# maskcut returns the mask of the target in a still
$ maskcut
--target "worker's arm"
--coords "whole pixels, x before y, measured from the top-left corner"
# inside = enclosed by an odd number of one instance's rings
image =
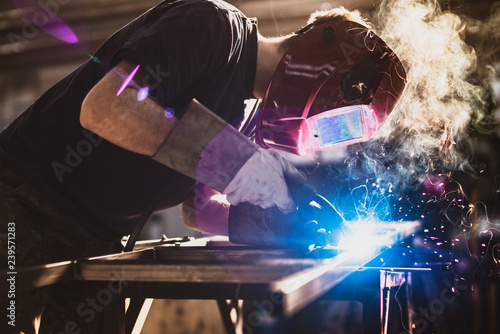
[[[144,74],[139,69],[128,86],[117,97],[117,94],[125,80],[134,69],[136,65],[124,60],[119,63],[115,68],[107,73],[93,88],[88,94],[82,104],[80,116],[81,125],[85,128],[92,131],[112,143],[133,152],[149,156],[153,156],[179,121],[176,117],[165,118],[165,109],[161,107],[154,101],[148,97],[141,101],[137,99],[138,88]]]
[[[82,105],[80,119],[82,126],[116,145],[133,152],[145,155],[164,165],[204,184],[226,195],[231,204],[247,202],[264,207],[276,205],[283,211],[290,212],[295,207],[286,182],[299,183],[305,182],[305,175],[297,170],[293,165],[274,152],[269,152],[260,148],[241,133],[207,108],[193,99],[186,107],[180,120],[173,117],[166,117],[164,108],[148,97],[139,99],[138,94],[143,76],[140,69],[135,74],[130,84],[122,90],[124,83],[137,66],[127,61],[122,61],[113,69],[89,92]]]
[[[211,188],[198,183],[196,186],[195,192],[186,200],[182,203],[181,208],[183,221],[186,226],[192,229],[205,233],[215,235],[228,235],[228,217],[230,205],[226,200],[225,196],[216,191]]]

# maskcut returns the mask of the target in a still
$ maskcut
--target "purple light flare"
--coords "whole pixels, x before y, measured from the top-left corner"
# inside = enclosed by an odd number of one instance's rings
[[[167,108],[165,111],[165,117],[170,118],[172,118],[173,117],[175,113],[173,109],[171,108]]]
[[[133,71],[126,77],[122,85],[118,91],[116,95],[117,96],[119,96],[128,85],[132,79],[134,77],[140,66],[141,65],[137,65]]]
[[[137,99],[138,101],[142,101],[147,97],[149,92],[149,88],[148,87],[144,87],[140,89],[137,94]]]
[[[38,28],[54,37],[67,43],[74,44],[79,41],[77,37],[72,30],[56,13],[59,9],[59,5],[51,3],[51,9],[48,4],[43,3],[45,2],[35,0],[13,0],[13,4],[21,15]]]

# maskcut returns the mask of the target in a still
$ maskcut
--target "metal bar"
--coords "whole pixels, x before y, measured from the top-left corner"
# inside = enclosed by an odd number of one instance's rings
[[[378,247],[366,248],[363,252],[353,251],[346,251],[329,260],[325,260],[319,265],[288,276],[284,278],[271,283],[271,290],[277,292],[281,292],[285,300],[283,304],[283,311],[286,316],[290,316],[302,308],[328,291],[350,274],[358,270],[381,253],[385,247],[382,245]],[[414,232],[419,225],[419,222],[408,222],[408,223],[396,225],[392,224],[383,224],[389,230],[383,237],[383,241],[393,243],[397,240],[402,238]]]
[[[302,308],[328,291],[350,274],[356,271],[374,257],[380,252],[373,253],[365,257],[355,257],[346,252],[338,255],[330,260],[324,261],[324,263],[316,267],[306,269],[271,283],[272,291],[283,294],[283,311],[286,316],[291,316]]]
[[[176,238],[169,238],[164,235],[163,235],[161,239],[151,240],[146,240],[136,241],[133,246],[133,251],[151,248],[162,245],[173,244],[178,244],[180,245],[181,243],[190,242],[194,240],[194,237],[191,237],[185,236],[181,238],[180,237]],[[128,244],[128,240],[127,238],[127,242]]]
[[[409,272],[406,272],[406,291],[407,313],[407,317],[408,325],[407,330],[409,334],[413,334],[413,302],[412,278],[412,274],[411,271],[407,271]]]
[[[154,300],[149,298],[145,299],[137,299],[133,298],[135,299],[131,299],[130,304],[126,312],[125,317],[125,334],[140,334],[148,314],[151,306]]]
[[[225,328],[227,334],[236,334],[235,326],[232,320],[230,315],[232,308],[228,303],[227,300],[219,299],[217,299],[217,302],[218,306],[223,322],[223,324]]]
[[[394,316],[391,317],[391,298],[396,298],[396,295],[392,296],[391,294],[392,288],[405,286],[406,310],[403,308],[396,310],[401,312],[400,316],[402,321],[398,328],[407,330],[405,321],[408,321],[408,326],[411,334],[412,299],[411,288],[411,270],[405,271],[398,271],[386,268],[384,270],[380,270],[380,303],[381,311],[380,315],[381,329],[381,334],[386,334],[395,328],[393,322],[391,327],[389,321],[394,322]],[[430,268],[421,268],[426,269],[430,270]],[[405,317],[404,311],[407,312]]]
[[[128,334],[132,333],[133,330],[140,313],[145,301],[145,299],[141,298],[131,298],[130,303],[126,311],[125,316],[125,333]]]
[[[66,261],[62,262],[21,268],[17,268],[16,272],[10,272],[3,270],[1,276],[2,281],[6,281],[9,276],[14,275],[16,276],[16,289],[20,292],[53,284],[73,280],[76,278],[75,273],[75,265],[73,261]]]
[[[113,298],[113,299],[109,305],[103,310],[105,319],[103,332],[109,334],[125,334],[125,300],[123,297]]]
[[[78,266],[81,279],[102,281],[117,280],[132,282],[140,282],[144,287],[149,282],[165,283],[169,284],[176,283],[183,284],[184,289],[192,287],[197,284],[220,284],[220,289],[240,286],[239,295],[235,298],[258,298],[265,299],[272,295],[282,296],[283,302],[278,311],[289,317],[328,291],[350,274],[356,271],[383,251],[384,245],[363,250],[361,254],[356,251],[346,251],[330,259],[322,260],[307,258],[299,258],[297,253],[289,250],[252,250],[248,247],[221,247],[217,249],[195,246],[164,246],[155,247],[154,253],[146,255],[141,262],[133,261],[119,261],[120,256],[114,255],[111,262],[103,257],[79,261]],[[396,242],[398,236],[404,236],[412,233],[418,224],[410,222],[405,224],[389,225],[390,230],[384,234],[384,242]],[[143,261],[152,256],[152,261]],[[214,298],[221,298],[220,293]]]
[[[389,319],[390,305],[390,300],[391,288],[387,287],[384,287],[381,291],[381,330],[382,334],[387,334],[388,332]]]

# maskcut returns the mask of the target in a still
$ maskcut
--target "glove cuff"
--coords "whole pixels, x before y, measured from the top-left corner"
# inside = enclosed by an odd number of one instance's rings
[[[217,115],[193,99],[188,105],[180,121],[175,127],[152,159],[160,163],[200,182],[218,191],[222,192],[249,158],[256,152],[259,147]]]

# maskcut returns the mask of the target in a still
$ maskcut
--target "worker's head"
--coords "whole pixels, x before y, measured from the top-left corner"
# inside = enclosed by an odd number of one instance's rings
[[[332,148],[369,140],[380,127],[394,107],[405,86],[405,72],[398,58],[361,17],[358,13],[339,8],[330,11],[314,13],[306,26],[283,41],[281,47],[286,50],[273,76],[264,98],[259,118],[256,135],[256,142],[263,147],[272,147],[300,155],[307,155],[315,151]]]
[[[325,23],[337,21],[349,21],[358,23],[370,29],[372,29],[371,25],[365,18],[361,16],[360,12],[356,10],[352,11],[348,10],[343,7],[339,7],[330,10],[322,11],[318,11],[311,14],[307,22],[306,26],[291,34],[281,41],[280,46],[281,51],[286,52],[288,49],[299,36],[303,35],[305,31],[307,31],[310,26],[317,26],[321,25]]]

